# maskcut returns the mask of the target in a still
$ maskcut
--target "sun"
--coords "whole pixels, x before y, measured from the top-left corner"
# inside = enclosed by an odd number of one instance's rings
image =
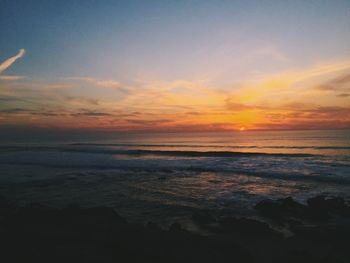
[[[239,127],[239,131],[245,131],[247,129],[245,127],[241,127],[240,129]]]

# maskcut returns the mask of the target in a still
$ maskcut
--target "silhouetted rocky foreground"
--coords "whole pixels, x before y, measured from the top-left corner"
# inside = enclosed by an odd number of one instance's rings
[[[145,226],[128,223],[112,209],[103,207],[91,208],[83,208],[72,206],[62,209],[54,209],[35,205],[20,207],[13,205],[4,198],[0,198],[0,229],[1,249],[0,258],[1,262],[100,262],[204,262],[311,262],[350,263],[350,205],[343,198],[328,198],[319,196],[308,200],[307,205],[303,205],[290,198],[275,200],[264,200],[255,206],[261,220],[234,217],[216,218],[207,212],[199,212],[193,215],[193,221],[209,235],[198,235],[185,230],[176,222],[166,231],[151,222]],[[270,227],[283,229],[285,234]]]

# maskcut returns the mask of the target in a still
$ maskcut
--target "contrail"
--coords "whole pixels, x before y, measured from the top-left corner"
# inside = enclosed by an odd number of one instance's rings
[[[9,67],[18,59],[22,57],[25,53],[25,49],[20,49],[18,53],[14,56],[6,60],[1,64],[0,65],[0,73],[1,73]]]

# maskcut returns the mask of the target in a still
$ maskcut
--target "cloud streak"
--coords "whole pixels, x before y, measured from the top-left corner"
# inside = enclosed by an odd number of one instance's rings
[[[0,65],[0,73],[1,73],[7,69],[9,67],[18,59],[24,56],[25,52],[25,50],[24,49],[20,49],[18,53],[14,56],[6,60],[2,63]]]
[[[24,76],[10,75],[0,75],[0,80],[8,81],[12,81],[19,80],[24,78]]]
[[[102,79],[98,79],[90,77],[69,77],[65,79],[67,80],[71,80],[80,81],[91,84],[92,85],[99,88],[108,88],[117,90],[123,93],[129,93],[129,91],[127,87],[119,82],[111,79],[105,79],[107,80]]]
[[[316,90],[327,91],[333,91],[346,90],[350,90],[350,72],[347,72],[347,73],[340,76],[322,84],[315,87]]]

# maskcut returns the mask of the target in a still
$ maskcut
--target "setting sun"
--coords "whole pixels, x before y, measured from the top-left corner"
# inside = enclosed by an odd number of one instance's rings
[[[97,263],[120,262],[128,263],[151,262],[194,263],[217,262],[273,263],[280,262],[350,262],[350,250],[346,248],[350,239],[350,0],[294,1],[260,0],[99,0],[0,0],[0,226],[1,262],[86,262]]]

